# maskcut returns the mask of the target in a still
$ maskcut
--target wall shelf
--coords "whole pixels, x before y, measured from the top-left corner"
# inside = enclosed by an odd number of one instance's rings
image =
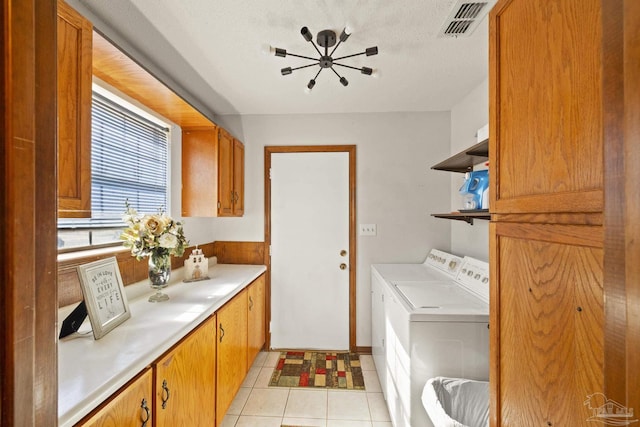
[[[489,155],[488,151],[489,139],[483,141],[478,143],[463,151],[458,153],[431,167],[431,169],[453,172],[464,173],[472,171],[474,165],[488,160]],[[474,210],[458,212],[440,213],[431,214],[432,217],[454,220],[464,221],[473,226],[474,219],[488,220],[492,219],[487,209]]]
[[[473,220],[475,219],[488,220],[492,219],[487,209],[483,210],[479,210],[474,212],[461,212],[441,213],[431,214],[431,216],[438,218],[442,218],[447,219],[464,221],[473,226]]]
[[[431,169],[463,173],[471,171],[474,165],[482,162],[488,160],[488,139],[483,141],[437,164],[431,167]]]

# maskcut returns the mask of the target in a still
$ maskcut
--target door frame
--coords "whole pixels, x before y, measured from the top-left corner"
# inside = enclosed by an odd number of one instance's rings
[[[275,153],[316,153],[345,152],[349,154],[349,349],[353,352],[357,350],[356,345],[356,223],[356,145],[318,145],[316,146],[264,146],[264,194],[265,235],[264,239],[265,245],[264,262],[267,267],[265,296],[266,304],[266,320],[265,324],[266,348],[269,349],[271,344],[270,324],[271,320],[271,258],[270,254],[271,238],[271,182],[270,177],[271,155]]]

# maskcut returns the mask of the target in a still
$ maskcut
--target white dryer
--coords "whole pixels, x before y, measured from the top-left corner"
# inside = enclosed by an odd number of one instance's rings
[[[469,257],[462,258],[433,249],[423,264],[376,264],[372,266],[372,350],[376,367],[394,427],[412,427],[433,426],[421,402],[422,391],[428,379],[438,376],[466,378],[477,380],[489,380],[489,332],[488,328],[489,312],[488,297],[489,289],[488,264]]]

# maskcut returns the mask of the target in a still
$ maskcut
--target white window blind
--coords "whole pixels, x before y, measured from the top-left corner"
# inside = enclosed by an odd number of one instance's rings
[[[94,93],[92,111],[92,221],[109,222],[116,220],[120,223],[125,207],[125,200],[128,199],[131,206],[143,213],[156,213],[160,207],[166,210],[167,178],[168,130],[137,115],[101,96]]]
[[[91,201],[92,217],[84,219],[58,219],[58,229],[86,229],[124,227],[122,216],[125,210],[125,200],[140,213],[155,213],[161,208],[167,210],[167,185],[168,129],[146,119],[95,92],[92,101],[91,190]]]

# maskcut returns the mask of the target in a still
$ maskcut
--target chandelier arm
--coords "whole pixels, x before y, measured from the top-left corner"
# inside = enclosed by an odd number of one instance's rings
[[[316,66],[318,66],[317,62],[312,64],[310,64],[294,68],[291,68],[291,71],[293,71],[305,68]]]
[[[319,70],[313,80],[317,79],[317,78],[322,71],[324,69],[320,67]]]
[[[322,55],[322,54],[320,50],[319,50],[317,46],[314,42],[315,41],[311,40],[310,41],[314,48],[321,57]]]
[[[333,59],[335,61],[341,60],[344,59],[353,57],[362,55],[366,53],[365,51],[358,53],[341,57]]]
[[[362,68],[359,68],[347,65],[334,62],[333,61],[333,65],[341,66],[342,67],[349,68],[355,70],[362,71]]]
[[[291,56],[309,60],[316,61],[317,63],[318,59],[317,58],[307,57],[308,56],[299,55],[287,52],[287,56]]]
[[[328,56],[333,56],[334,52],[336,51],[338,47],[341,43],[343,41],[339,40],[338,39],[338,43],[335,46],[331,52]]]
[[[329,68],[340,78],[342,78],[342,77],[333,67]]]

